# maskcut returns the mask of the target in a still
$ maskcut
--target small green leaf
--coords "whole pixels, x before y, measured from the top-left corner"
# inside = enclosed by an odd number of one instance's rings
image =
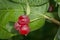
[[[60,6],[59,4],[58,11],[58,15],[60,18]]]
[[[54,39],[55,40],[60,40],[60,26]]]
[[[57,35],[56,35],[54,39],[54,40],[58,40]]]
[[[60,5],[60,0],[55,0],[59,5]]]

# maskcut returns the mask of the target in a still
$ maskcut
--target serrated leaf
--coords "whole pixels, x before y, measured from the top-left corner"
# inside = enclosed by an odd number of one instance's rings
[[[42,15],[41,17],[41,14],[45,14],[46,10],[47,12],[48,7],[48,3],[42,6],[36,7],[31,7],[31,11],[30,16],[29,14],[30,20],[38,19],[30,23],[30,27],[31,31],[32,31],[36,30],[40,28],[44,25],[45,21],[45,19]],[[46,7],[47,7],[47,8],[46,9]],[[42,9],[42,10],[41,11],[41,9]]]

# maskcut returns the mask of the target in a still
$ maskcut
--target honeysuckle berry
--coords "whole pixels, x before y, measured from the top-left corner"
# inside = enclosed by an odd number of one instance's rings
[[[28,25],[22,25],[20,28],[19,33],[22,35],[27,35],[30,31],[30,29]]]
[[[27,35],[30,31],[30,29],[28,25],[29,25],[30,20],[28,16],[26,15],[21,15],[16,23],[15,23],[14,27],[17,31],[18,30],[19,33],[23,35]]]
[[[14,28],[17,30],[20,30],[21,25],[17,22],[14,24]]]
[[[26,15],[21,15],[18,20],[18,23],[21,24],[29,24],[30,20],[28,16]]]

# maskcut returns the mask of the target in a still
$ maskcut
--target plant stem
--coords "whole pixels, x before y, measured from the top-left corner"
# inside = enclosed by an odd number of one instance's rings
[[[41,14],[41,16],[42,16],[46,19],[47,19],[60,26],[60,21],[57,20],[53,18],[46,16],[48,15]],[[33,22],[40,19],[41,18],[36,18],[36,19],[29,21],[32,22]]]
[[[29,15],[30,13],[30,6],[28,2],[28,0],[26,0],[26,7],[27,5],[26,11],[26,15]]]
[[[57,20],[53,18],[49,17],[45,15],[42,15],[43,17],[47,19],[60,26],[60,21]]]

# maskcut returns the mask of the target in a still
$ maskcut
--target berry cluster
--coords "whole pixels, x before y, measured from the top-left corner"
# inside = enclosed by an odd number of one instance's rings
[[[25,15],[21,15],[18,19],[18,22],[16,22],[14,28],[19,31],[19,33],[23,35],[27,35],[30,31],[29,25],[30,21],[29,17]]]

